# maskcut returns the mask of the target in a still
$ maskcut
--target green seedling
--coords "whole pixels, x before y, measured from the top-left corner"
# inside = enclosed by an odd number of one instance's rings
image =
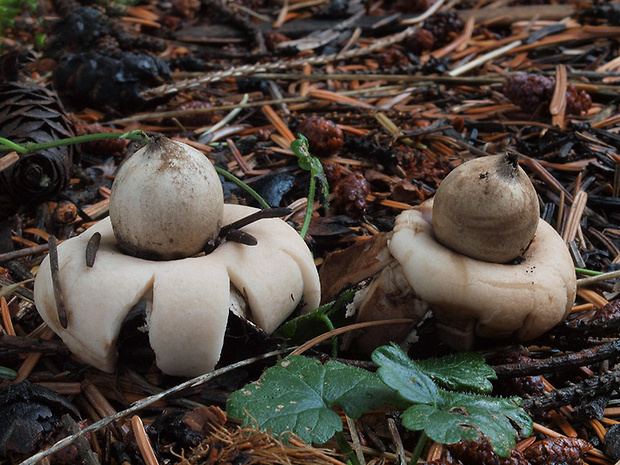
[[[306,236],[310,223],[316,194],[317,182],[321,193],[320,201],[326,210],[329,208],[329,188],[326,176],[321,163],[317,157],[313,157],[310,153],[308,139],[304,136],[298,133],[298,138],[291,142],[290,146],[292,150],[298,158],[298,163],[301,168],[311,173],[308,196],[308,202],[303,224],[299,234],[303,237]]]

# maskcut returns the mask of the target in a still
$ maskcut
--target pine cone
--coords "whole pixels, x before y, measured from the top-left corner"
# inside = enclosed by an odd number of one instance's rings
[[[355,219],[361,219],[366,212],[367,206],[366,197],[370,192],[369,184],[362,173],[358,171],[354,171],[346,176],[339,182],[335,184],[333,190],[335,194],[334,202],[333,206],[337,212],[342,213]]]
[[[530,465],[524,457],[518,450],[512,450],[509,457],[504,458],[499,456],[494,452],[490,443],[485,440],[479,442],[469,441],[461,441],[455,444],[446,446],[452,456],[466,465]]]
[[[504,84],[503,92],[506,97],[525,111],[535,111],[540,105],[547,106],[551,100],[554,92],[555,80],[553,76],[548,77],[532,74],[527,75],[520,75],[508,76]],[[583,91],[579,91],[574,84],[568,83],[566,90],[566,113],[572,115],[580,115],[585,113],[591,108],[592,102],[590,95]]]
[[[582,459],[592,447],[587,441],[578,438],[560,437],[558,438],[548,438],[534,444],[527,448],[523,453],[527,460],[533,465],[563,464],[568,465],[581,465],[584,463]]]
[[[455,11],[447,11],[443,12],[439,12],[433,15],[424,22],[423,28],[431,32],[433,36],[435,45],[444,45],[460,34],[464,27],[464,23],[463,22]]]
[[[0,84],[0,136],[22,145],[30,143],[44,143],[74,136],[73,125],[66,116],[62,105],[54,91],[33,83],[6,82]],[[22,156],[15,164],[0,173],[0,194],[19,204],[35,203],[52,198],[68,185],[70,171],[73,161],[79,157],[74,146],[61,146]]]

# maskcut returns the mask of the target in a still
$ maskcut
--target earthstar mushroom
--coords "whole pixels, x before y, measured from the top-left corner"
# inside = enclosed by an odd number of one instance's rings
[[[116,345],[120,330],[131,309],[141,301],[146,300],[146,330],[159,367],[164,373],[181,376],[195,376],[212,370],[219,360],[230,312],[246,317],[267,333],[271,333],[297,308],[316,308],[321,298],[317,271],[311,254],[304,241],[295,230],[279,218],[262,219],[243,226],[243,231],[257,240],[257,245],[249,246],[229,240],[217,244],[209,254],[192,255],[172,260],[154,260],[129,254],[119,246],[113,217],[102,220],[83,233],[58,245],[58,271],[68,322],[66,329],[60,324],[48,256],[42,263],[37,274],[34,289],[36,306],[46,324],[60,336],[72,352],[82,360],[104,371],[113,372],[117,359]],[[255,213],[258,209],[237,205],[223,205],[219,223],[228,225]],[[99,235],[100,241],[93,267],[86,263],[85,252],[92,237]],[[165,177],[155,176],[149,180],[154,184]],[[158,210],[165,215],[169,209],[161,205]],[[140,225],[146,233],[151,229],[145,223]],[[159,257],[166,256],[165,248],[157,252]],[[221,189],[219,182],[213,188]]]
[[[471,160],[461,165],[449,173],[439,186],[434,197],[433,212],[433,230],[438,241],[449,248],[470,257],[489,262],[506,263],[520,256],[527,248],[537,229],[539,220],[539,207],[537,193],[527,175],[519,165],[515,154],[482,157]]]
[[[539,218],[534,238],[517,263],[505,264],[486,262],[463,255],[444,246],[437,241],[432,227],[432,199],[417,209],[403,212],[398,218],[388,247],[392,256],[397,260],[416,298],[428,303],[439,326],[444,331],[444,339],[451,345],[471,349],[474,335],[487,338],[502,338],[513,337],[519,340],[529,340],[541,335],[565,319],[572,307],[576,292],[576,278],[572,259],[562,238],[548,223]]]
[[[544,333],[565,319],[572,307],[576,292],[576,280],[573,262],[564,241],[552,227],[539,217],[538,202],[533,186],[512,157],[493,156],[466,162],[445,179],[446,187],[421,205],[398,215],[393,231],[327,257],[320,271],[325,302],[344,286],[370,280],[370,285],[364,287],[356,300],[359,322],[394,318],[412,318],[412,324],[397,328],[379,327],[357,338],[356,345],[364,351],[372,351],[376,346],[390,341],[401,342],[431,310],[439,333],[448,344],[459,349],[471,348],[476,337],[497,338],[513,337],[520,340],[532,339]],[[350,263],[364,263],[362,246],[368,250],[367,274],[358,269],[353,273],[346,272]],[[452,236],[439,241],[437,227],[446,229]],[[501,241],[493,241],[488,234],[488,228]],[[472,257],[462,253],[462,249],[473,250]],[[480,260],[480,255],[490,257],[490,261]],[[451,245],[464,238],[465,244]]]
[[[201,251],[207,241],[216,237],[222,225],[223,195],[219,178],[212,164],[205,155],[188,145],[160,136],[153,136],[146,145],[130,157],[119,170],[113,183],[110,201],[110,215],[115,236],[119,246],[126,253],[144,258],[166,260],[191,256]]]

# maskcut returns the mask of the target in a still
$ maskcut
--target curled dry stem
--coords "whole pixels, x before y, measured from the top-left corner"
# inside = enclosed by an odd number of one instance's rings
[[[212,252],[225,240],[236,242],[246,245],[252,246],[258,243],[256,239],[250,234],[239,229],[261,219],[274,218],[286,216],[293,211],[289,208],[279,208],[260,210],[254,213],[222,227],[217,237],[213,240],[209,241],[203,250],[207,254]]]

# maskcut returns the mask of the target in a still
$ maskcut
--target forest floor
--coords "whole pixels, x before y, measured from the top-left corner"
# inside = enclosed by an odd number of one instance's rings
[[[137,347],[145,338],[128,328],[116,373],[108,374],[82,363],[43,322],[34,305],[33,278],[50,250],[51,236],[60,244],[108,216],[111,187],[117,169],[140,145],[126,140],[105,140],[21,154],[7,147],[0,159],[0,233],[1,325],[0,456],[3,463],[208,463],[405,463],[419,444],[420,460],[440,464],[615,464],[620,460],[617,429],[620,413],[619,277],[613,274],[620,261],[620,104],[616,83],[620,77],[620,2],[521,0],[437,1],[421,0],[140,0],[136,3],[44,0],[0,3],[0,137],[18,144],[43,143],[73,136],[136,131],[164,135],[199,149],[216,165],[252,187],[271,207],[289,207],[286,222],[301,231],[310,201],[312,216],[305,240],[319,269],[331,254],[393,231],[396,216],[431,198],[446,175],[469,158],[514,153],[536,188],[543,217],[563,238],[577,270],[577,297],[568,320],[531,341],[481,340],[473,348],[495,368],[494,395],[523,397],[523,408],[535,420],[533,433],[520,438],[510,458],[500,458],[475,443],[443,444],[403,428],[398,411],[382,411],[353,420],[343,415],[350,454],[335,439],[316,447],[240,425],[224,413],[227,397],[277,361],[273,358],[190,385],[157,369],[150,347]],[[300,132],[306,137],[329,185],[329,210],[319,196],[309,198],[311,175],[289,146]],[[408,352],[416,360],[452,353],[436,336],[433,318],[418,327],[419,339]],[[218,368],[283,347],[280,339],[247,343]],[[258,206],[256,199],[223,177],[225,202]],[[374,370],[367,355],[341,349],[338,360]],[[324,361],[331,357],[330,339],[305,353]],[[59,445],[57,441],[90,424],[93,428]]]

